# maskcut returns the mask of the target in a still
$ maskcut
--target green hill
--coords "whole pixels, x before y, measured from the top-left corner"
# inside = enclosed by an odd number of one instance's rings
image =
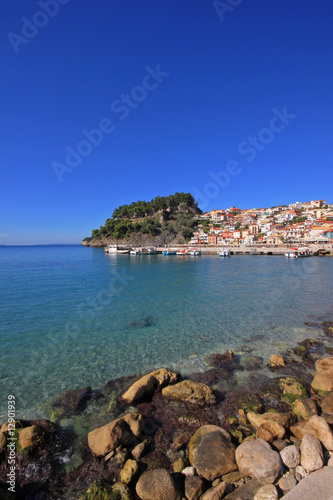
[[[156,197],[150,201],[140,201],[134,202],[129,205],[122,205],[115,209],[111,217],[106,220],[105,224],[98,229],[93,229],[91,237],[88,237],[83,240],[83,244],[87,246],[105,246],[109,243],[116,243],[136,246],[153,245],[163,245],[172,243],[182,244],[189,240],[193,234],[193,229],[197,224],[195,217],[202,213],[198,206],[193,196],[189,193],[176,193],[166,197]]]

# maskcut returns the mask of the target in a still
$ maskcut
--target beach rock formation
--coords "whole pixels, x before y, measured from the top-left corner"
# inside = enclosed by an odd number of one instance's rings
[[[122,396],[122,399],[132,404],[151,399],[154,393],[158,388],[162,388],[169,384],[175,383],[178,377],[178,373],[177,373],[165,368],[161,368],[145,375],[138,380],[133,384],[130,387]]]
[[[204,384],[192,381],[193,380],[185,380],[174,385],[170,385],[162,389],[162,396],[168,397],[197,404],[207,404],[215,402],[212,388]]]
[[[127,446],[137,443],[138,439],[142,434],[143,430],[143,417],[137,413],[130,413],[103,426],[92,431],[88,435],[88,445],[93,454],[97,456],[104,456],[115,449],[119,446]]]

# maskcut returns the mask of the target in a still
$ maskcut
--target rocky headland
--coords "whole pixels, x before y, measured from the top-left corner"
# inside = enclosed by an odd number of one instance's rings
[[[307,339],[288,351],[272,354],[268,364],[269,376],[258,375],[254,369],[246,386],[223,392],[219,389],[221,380],[232,379],[235,373],[245,369],[232,351],[209,355],[210,370],[194,373],[184,378],[178,372],[164,368],[142,375],[111,380],[97,391],[89,387],[67,391],[49,403],[50,420],[16,420],[16,496],[8,492],[8,422],[2,425],[0,433],[0,498],[44,499],[181,500],[275,500],[282,498],[289,500],[330,500],[333,496],[333,351],[331,343],[333,336],[333,323],[327,321],[321,324],[325,341]]]

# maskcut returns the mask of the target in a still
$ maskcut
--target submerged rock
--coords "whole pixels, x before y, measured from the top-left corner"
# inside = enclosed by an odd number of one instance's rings
[[[68,390],[58,397],[52,400],[50,404],[54,418],[68,417],[81,412],[85,410],[87,403],[92,396],[92,387],[86,387],[79,389]]]
[[[130,403],[137,403],[146,400],[150,400],[155,392],[158,388],[162,388],[169,384],[176,382],[178,377],[178,373],[172,371],[165,368],[161,368],[145,375],[138,380],[133,384],[130,387],[122,396],[122,399]]]
[[[273,354],[269,360],[269,363],[268,363],[271,368],[277,368],[284,367],[285,365],[284,359],[278,355],[275,354],[274,356]]]
[[[148,315],[147,316],[143,316],[143,317],[137,320],[131,321],[126,324],[126,327],[129,328],[146,328],[157,325],[153,317]]]

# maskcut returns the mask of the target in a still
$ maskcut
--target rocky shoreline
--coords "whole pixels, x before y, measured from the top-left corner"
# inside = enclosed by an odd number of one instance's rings
[[[50,420],[15,420],[16,454],[16,494],[8,493],[8,422],[2,425],[0,433],[0,498],[61,499],[178,500],[214,499],[243,500],[311,499],[330,500],[333,492],[333,347],[323,342],[309,338],[301,342],[291,350],[278,354],[273,352],[269,362],[270,378],[258,373],[254,369],[246,387],[226,392],[219,390],[219,381],[232,378],[234,373],[244,369],[232,351],[212,354],[209,358],[211,368],[205,372],[194,373],[184,378],[177,372],[163,368],[142,376],[124,377],[110,381],[98,391],[89,387],[78,390],[70,390],[49,403]],[[324,321],[321,326],[326,340],[333,341],[333,322]],[[75,417],[77,423],[84,416],[85,426],[62,426],[65,419]],[[309,328],[318,324],[306,323]]]

